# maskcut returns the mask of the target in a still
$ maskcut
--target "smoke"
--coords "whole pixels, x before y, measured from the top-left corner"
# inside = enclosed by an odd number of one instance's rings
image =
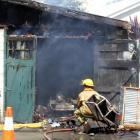
[[[93,13],[95,7],[94,4],[95,6],[95,1],[93,0],[85,0],[87,1],[83,0],[36,0],[36,1],[47,4],[51,5],[55,5],[56,6],[68,8],[74,10],[82,11],[83,12]],[[96,3],[97,5],[97,2]],[[100,4],[101,6],[101,3]]]
[[[80,85],[82,80],[85,78],[93,78],[93,49],[94,45],[92,40],[90,40],[92,33],[91,28],[93,28],[93,24],[89,23],[88,22],[70,18],[68,17],[64,17],[58,14],[54,15],[55,14],[47,14],[47,17],[44,13],[40,19],[40,24],[32,26],[28,21],[21,26],[14,28],[9,34],[16,35],[29,35],[33,34],[38,36],[37,45],[38,43],[36,54],[37,52],[36,65],[36,92],[37,98],[36,103],[42,105],[46,105],[50,99],[50,98],[54,98],[57,94],[61,94],[67,97],[75,98],[81,90],[82,86]]]
[[[90,49],[89,43],[85,40],[82,41],[78,39],[65,39],[61,38],[63,36],[62,33],[60,38],[54,38],[53,37],[46,40],[42,46],[38,46],[37,62],[37,85],[38,89],[41,94],[39,94],[39,98],[40,102],[45,104],[50,98],[54,98],[58,93],[63,95],[67,97],[75,98],[80,91],[81,86],[80,85],[81,80],[85,78],[86,77],[92,77],[93,73],[93,67],[92,69],[93,64],[91,48]]]
[[[36,77],[37,96],[38,104],[46,105],[49,99],[54,97],[58,94],[61,94],[65,96],[75,98],[81,90],[80,81],[86,78],[99,78],[100,85],[104,85],[104,87],[112,86],[113,81],[112,78],[114,71],[110,70],[112,72],[111,74],[105,69],[98,71],[98,67],[101,65],[106,66],[106,64],[101,56],[99,52],[99,47],[103,47],[104,39],[105,35],[101,28],[101,25],[97,26],[98,25],[92,22],[87,22],[83,20],[73,19],[68,17],[64,17],[58,14],[53,14],[47,13],[46,16],[44,12],[45,17],[40,18],[40,24],[43,25],[38,25],[39,29],[38,30],[35,26],[31,26],[28,22],[23,25],[24,26],[12,34],[35,34],[43,37],[39,39],[38,38],[37,54]],[[110,37],[118,29],[112,28],[111,29],[114,32],[110,32]],[[100,75],[95,77],[94,72],[95,68]],[[120,84],[120,82],[116,76],[116,83]],[[100,46],[95,47],[95,42]],[[102,43],[98,44],[100,41]],[[104,78],[105,80],[100,80]],[[113,86],[116,87],[116,84]],[[95,38],[98,36],[99,38]],[[108,80],[106,80],[107,76]],[[93,64],[96,63],[96,65]],[[100,82],[103,81],[103,83]],[[105,81],[111,81],[110,82]]]
[[[51,5],[52,5],[68,8],[74,10],[76,10],[88,13],[99,15],[103,16],[112,17],[112,14],[117,12],[120,9],[124,9],[128,6],[129,8],[129,5],[133,5],[134,3],[134,1],[126,0],[36,0],[36,1],[44,3]],[[134,0],[137,1],[139,0]]]
[[[37,55],[36,78],[37,96],[38,104],[46,105],[50,99],[50,98],[54,98],[58,94],[64,95],[66,97],[74,98],[78,95],[81,90],[82,86],[80,85],[82,80],[85,78],[92,78],[93,74],[93,49],[94,45],[90,37],[91,28],[92,24],[90,25],[83,21],[76,20],[69,18],[53,15],[47,17],[47,22],[42,26],[44,32],[44,27],[46,27],[48,31],[42,33],[43,38],[38,39]],[[61,17],[61,21],[60,18]]]

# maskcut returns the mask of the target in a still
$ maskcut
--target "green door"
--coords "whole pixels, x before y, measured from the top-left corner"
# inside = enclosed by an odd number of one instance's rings
[[[17,122],[32,122],[32,118],[35,104],[35,55],[36,43],[36,39],[33,37],[10,37],[8,41],[7,50],[6,69],[6,73],[5,92],[6,92],[5,97],[5,102],[6,106],[11,106],[13,107],[14,115],[14,121]]]

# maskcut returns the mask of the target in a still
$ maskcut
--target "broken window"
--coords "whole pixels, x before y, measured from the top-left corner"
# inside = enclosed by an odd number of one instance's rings
[[[14,38],[10,38],[8,42],[8,57],[10,57],[16,59],[28,60],[32,58],[33,57],[33,53],[34,43],[33,39],[28,39],[16,38],[16,39]]]

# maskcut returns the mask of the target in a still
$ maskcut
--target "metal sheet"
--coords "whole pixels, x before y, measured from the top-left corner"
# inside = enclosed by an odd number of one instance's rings
[[[121,123],[126,124],[140,124],[140,114],[139,116],[140,112],[140,89],[138,88],[129,88],[125,87],[124,90],[123,108],[123,122]]]

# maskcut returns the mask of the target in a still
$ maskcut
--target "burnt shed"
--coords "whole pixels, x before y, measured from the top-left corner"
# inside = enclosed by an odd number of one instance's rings
[[[7,41],[6,57],[7,61],[13,62],[17,67],[17,62],[14,61],[18,59],[18,66],[15,70],[20,69],[19,65],[23,65],[24,61],[29,63],[29,60],[34,60],[30,64],[33,68],[27,70],[24,74],[18,73],[18,78],[23,78],[28,79],[30,74],[33,74],[32,78],[28,81],[33,81],[31,88],[35,88],[31,91],[34,96],[32,106],[40,104],[42,105],[46,105],[50,99],[55,97],[58,94],[62,94],[69,98],[76,98],[78,94],[81,90],[80,81],[85,78],[93,78],[96,90],[100,93],[105,95],[109,99],[117,105],[118,105],[119,97],[122,86],[127,85],[138,86],[138,65],[137,44],[135,40],[131,35],[129,30],[131,26],[126,22],[122,21],[99,16],[57,7],[38,3],[33,1],[25,0],[0,0],[0,24],[7,25],[7,32],[8,36]],[[10,44],[14,44],[13,41],[28,41],[33,40],[32,46],[34,44],[32,57],[26,57],[28,56],[21,57],[15,53],[17,51],[15,46],[14,50]],[[11,78],[9,78],[8,73],[9,69],[6,63],[6,81],[5,86],[11,85]],[[5,92],[6,98],[6,104],[12,104],[16,106],[13,100],[9,99],[8,92]],[[24,88],[27,82],[26,80],[20,82],[19,86]],[[21,95],[25,93],[21,93],[17,98],[21,99]],[[19,94],[19,90],[15,88],[17,94]]]

